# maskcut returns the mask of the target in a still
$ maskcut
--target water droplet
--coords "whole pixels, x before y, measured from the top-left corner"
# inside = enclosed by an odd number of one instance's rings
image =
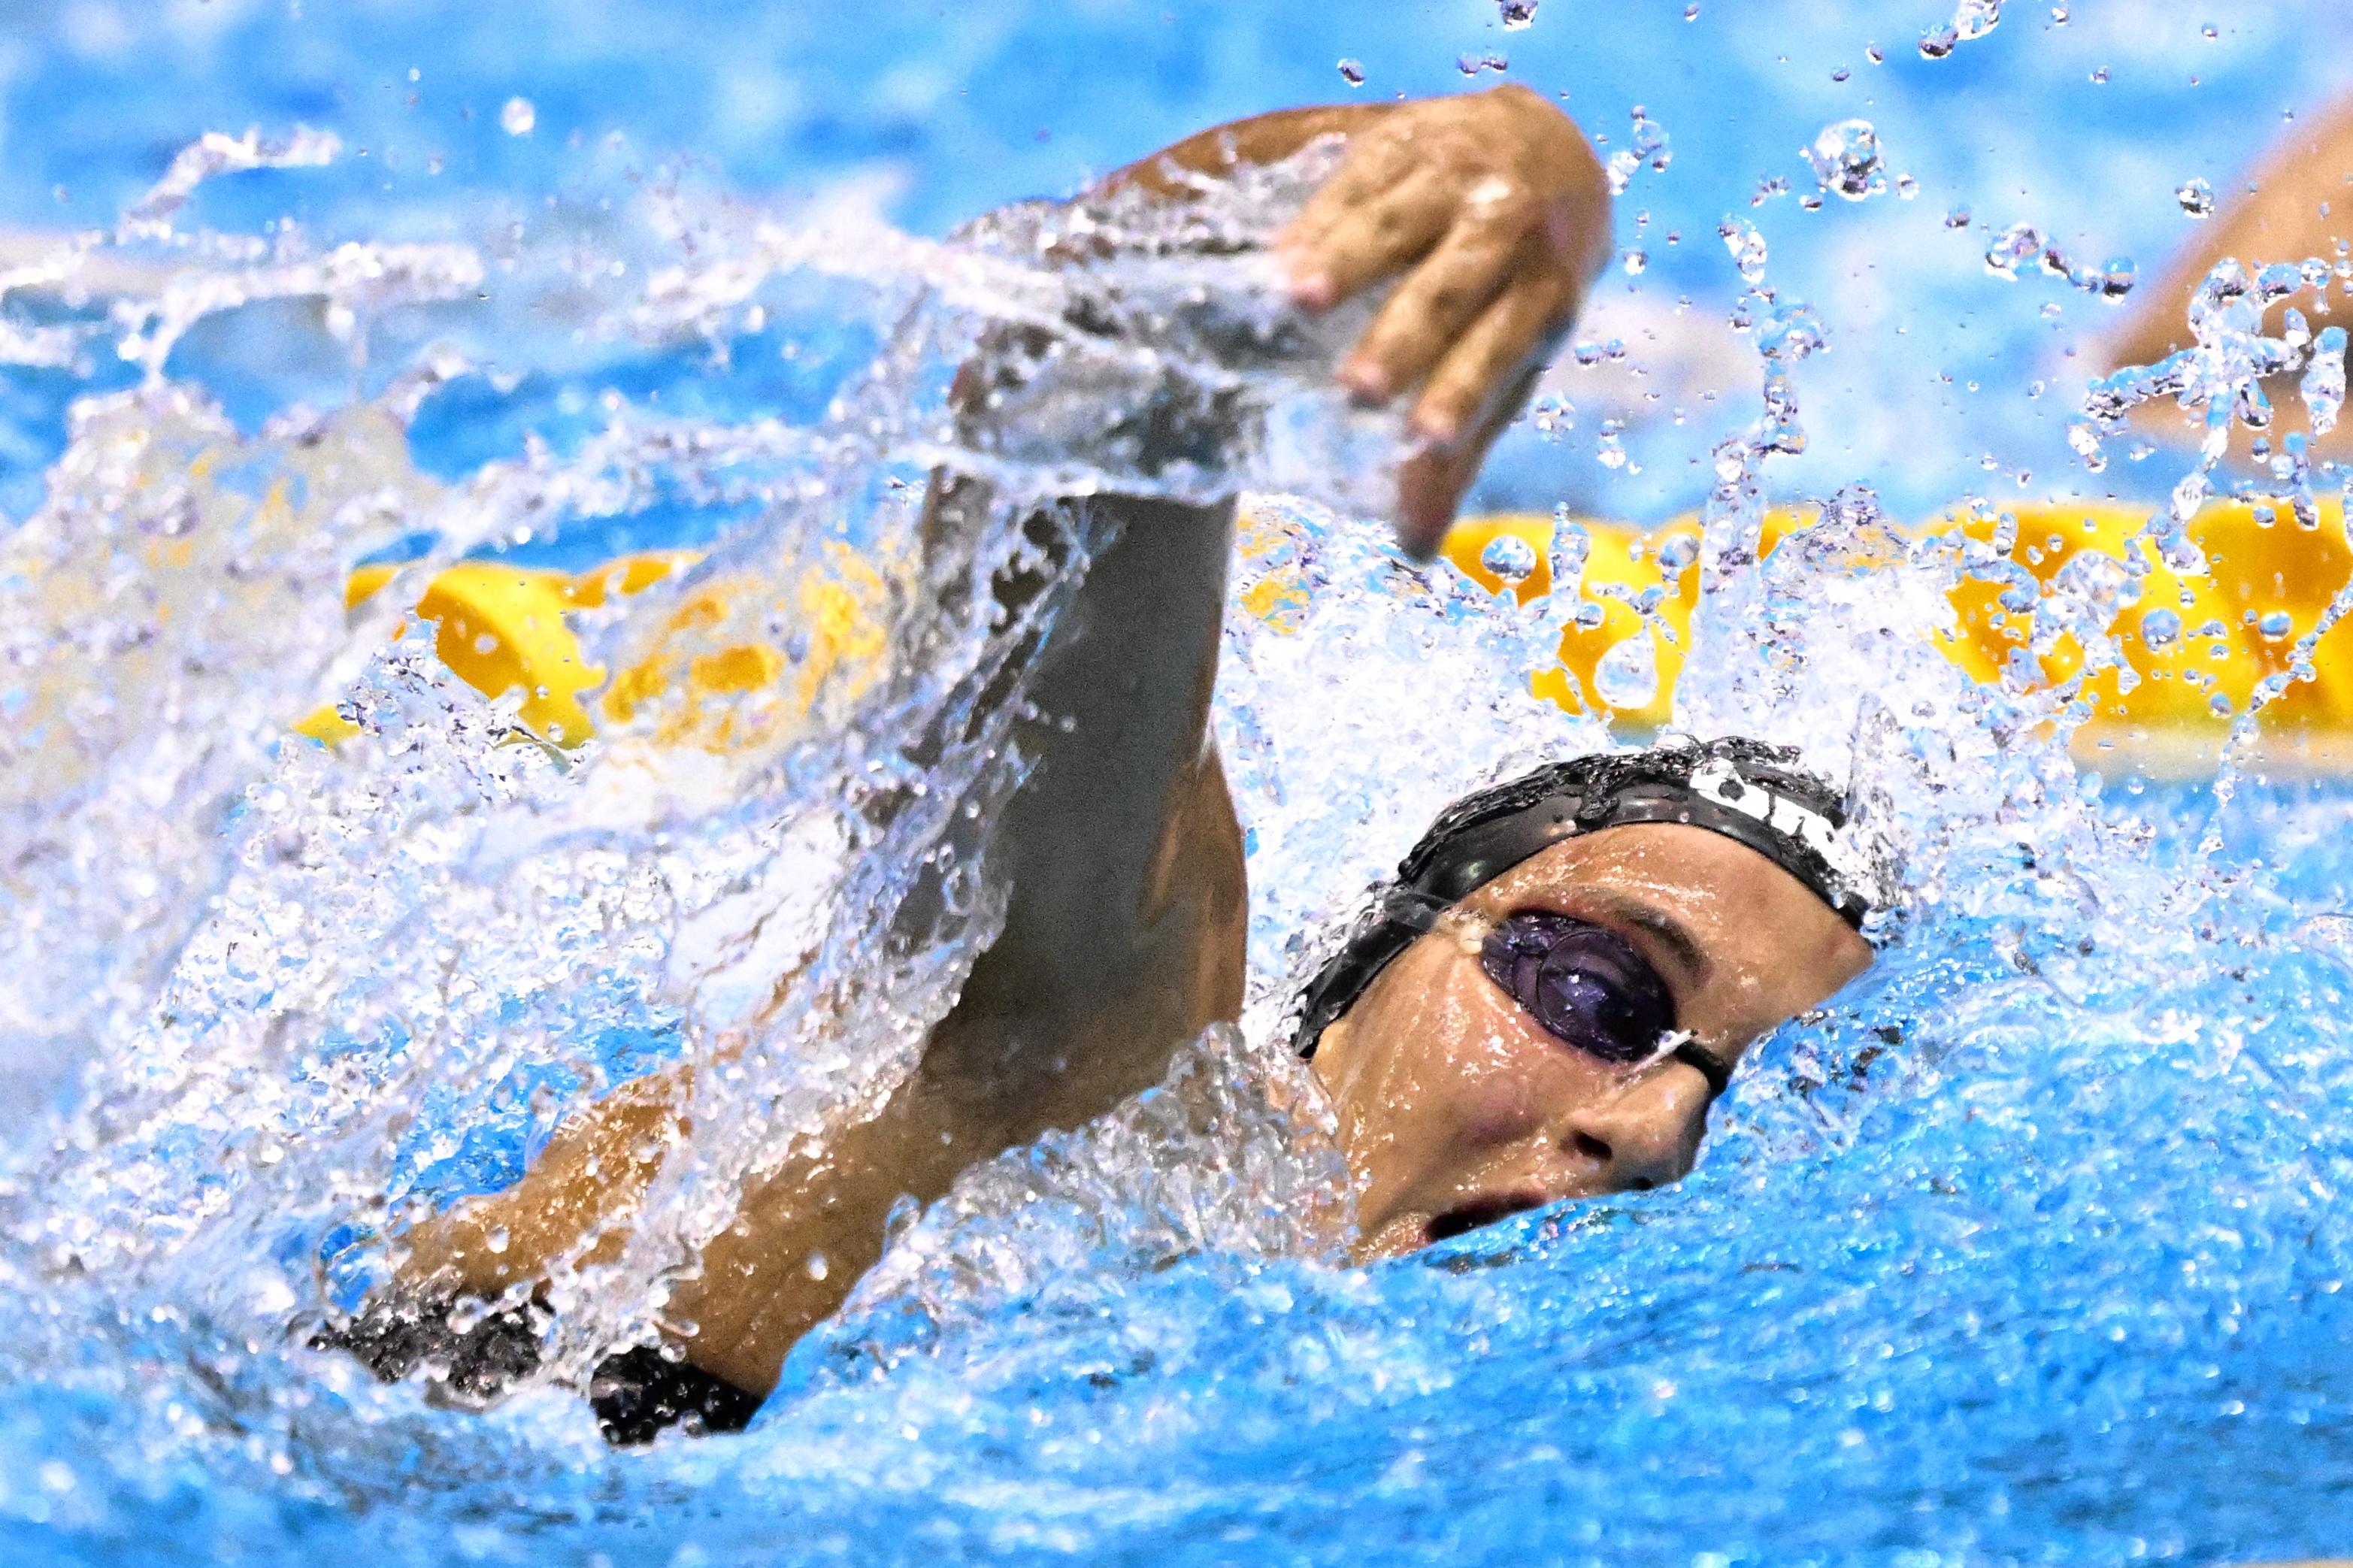
[[[2096,85],[2103,85],[2108,82],[2110,79],[2109,68],[2102,67],[2094,69],[2089,75],[2088,80]]]
[[[1897,176],[1895,183],[1895,189],[1899,198],[1906,201],[1915,199],[1919,192],[1919,186],[1915,178],[1907,174]]]
[[[1630,111],[1631,121],[1629,146],[1637,157],[1647,162],[1653,172],[1663,172],[1672,161],[1668,132],[1649,117],[1643,105],[1635,105]]]
[[[1475,57],[1468,54],[1458,57],[1457,68],[1464,76],[1475,76],[1483,71],[1502,72],[1509,68],[1508,56],[1499,52],[1490,51]]]
[[[1683,534],[1668,539],[1660,545],[1658,552],[1658,563],[1662,574],[1671,577],[1680,574],[1696,560],[1699,549],[1699,541],[1696,535]]]
[[[2258,631],[2265,639],[2276,641],[2286,637],[2293,629],[2293,619],[2284,610],[2275,610],[2263,616],[2257,623]]]
[[[1522,30],[1531,26],[1535,18],[1539,0],[1499,0],[1499,10],[1502,26],[1507,30]]]
[[[2200,26],[2200,36],[2207,40],[2216,40],[2219,37],[2219,30],[2215,25],[2209,23]]]
[[[1700,14],[1700,5],[1695,2],[1686,5],[1683,15],[1683,19],[1687,22],[1694,21]]]
[[[518,96],[507,100],[500,113],[500,124],[508,135],[519,137],[530,134],[535,127],[536,120],[535,106],[527,99]]]
[[[2233,705],[2229,696],[2217,691],[2211,698],[2208,704],[2210,710],[2218,717],[2230,717],[2233,711]]]
[[[2299,383],[2299,394],[2306,406],[2311,431],[2315,436],[2328,434],[2337,422],[2347,395],[2347,334],[2343,327],[2330,326],[2323,329],[2313,343],[2312,357]]]
[[[1880,149],[1873,124],[1861,119],[1848,119],[1824,127],[1806,153],[1821,189],[1857,202],[1885,188]]]
[[[1595,693],[1609,708],[1636,710],[1646,707],[1657,697],[1658,673],[1654,638],[1645,626],[1610,647],[1596,664],[1592,676]]]
[[[1880,47],[1873,43],[1867,46],[1864,51],[1865,58],[1871,64],[1877,65],[1883,63],[1884,52]]]
[[[1958,0],[1951,21],[1934,25],[1924,33],[1919,45],[1922,57],[1936,60],[1947,57],[1958,43],[1978,39],[1992,32],[1999,23],[2002,0]]]
[[[2181,616],[2172,610],[2161,607],[2146,612],[2141,620],[2140,633],[2144,645],[2153,652],[2168,648],[2179,641],[2182,629]]]
[[[1525,581],[1536,570],[1537,559],[1534,546],[1515,533],[1505,532],[1498,534],[1486,544],[1480,558],[1482,566],[1503,582],[1508,589]]]
[[[1984,261],[1988,273],[2005,278],[2015,278],[2018,265],[2041,255],[2044,246],[2040,232],[2031,224],[2020,223],[2010,226],[1996,238],[1985,254]]]
[[[1621,258],[1622,268],[1629,276],[1640,276],[1646,269],[1648,258],[1646,251],[1639,249],[1629,249]]]
[[[2201,178],[2192,178],[2177,188],[2176,197],[2184,214],[2194,219],[2204,219],[2215,211],[2215,198],[2210,183]]]
[[[813,1281],[824,1281],[829,1275],[829,1263],[824,1252],[812,1250],[807,1256],[804,1264],[804,1272]]]
[[[1631,110],[1631,130],[1627,145],[1610,154],[1605,164],[1605,173],[1611,194],[1623,194],[1636,170],[1646,162],[1654,172],[1663,172],[1672,159],[1667,132],[1648,118],[1645,109],[1639,104]]]
[[[1360,61],[1352,58],[1343,58],[1337,63],[1337,70],[1345,82],[1352,87],[1362,86],[1366,80],[1366,73]]]
[[[1967,229],[1974,219],[1971,211],[1967,205],[1959,205],[1949,209],[1944,219],[1944,226],[1948,229]]]
[[[1734,259],[1742,279],[1752,287],[1762,280],[1767,259],[1767,243],[1756,226],[1746,221],[1727,218],[1719,226],[1719,232]]]
[[[1849,79],[1851,73],[1848,68],[1842,66],[1833,69],[1831,75],[1831,79],[1835,83],[1842,83]]]

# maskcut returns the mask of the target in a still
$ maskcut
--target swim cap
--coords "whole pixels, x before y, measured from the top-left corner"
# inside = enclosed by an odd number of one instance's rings
[[[1296,1048],[1311,1057],[1324,1029],[1348,1009],[1386,966],[1461,899],[1562,838],[1627,824],[1672,822],[1704,828],[1738,841],[1786,869],[1858,931],[1869,912],[1887,900],[1887,878],[1880,857],[1851,828],[1843,799],[1825,783],[1799,765],[1797,752],[1735,737],[1703,743],[1679,735],[1644,752],[1589,755],[1549,765],[1462,798],[1442,812],[1405,859],[1341,951],[1326,963],[1303,994]]]

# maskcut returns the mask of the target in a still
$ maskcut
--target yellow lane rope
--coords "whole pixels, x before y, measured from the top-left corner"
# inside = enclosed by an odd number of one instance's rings
[[[568,616],[618,594],[634,594],[695,562],[691,552],[633,554],[582,574],[469,562],[439,573],[418,603],[418,616],[438,622],[436,649],[453,672],[490,696],[521,690],[520,719],[540,735],[567,744],[586,738],[597,721],[585,698],[604,687],[595,708],[607,721],[627,720],[656,694],[681,686],[695,700],[776,689],[772,705],[800,711],[827,676],[880,659],[885,576],[845,550],[780,601],[808,646],[792,658],[744,621],[728,584],[702,584],[670,611],[648,652],[613,679],[585,661]],[[2126,692],[2112,670],[2085,685],[2096,710],[2079,743],[2210,754],[2259,680],[2277,670],[2352,568],[2337,503],[2329,502],[2316,531],[2245,502],[2210,506],[2190,526],[2211,567],[2202,579],[2153,571],[2114,629],[2137,682]],[[1584,580],[1588,598],[1602,605],[1600,624],[1567,632],[1556,664],[1532,673],[1534,689],[1570,711],[1605,711],[1631,730],[1666,721],[1696,595],[1697,564],[1662,572],[1662,548],[1698,531],[1690,519],[1647,530],[1592,521]],[[2264,731],[2323,760],[2353,761],[2353,628],[2337,627],[2317,646],[2315,679],[2293,687],[2263,713]],[[2044,584],[2085,548],[2119,555],[2147,510],[2109,504],[2046,503],[2010,508],[2018,528],[2011,557]],[[2031,615],[2001,610],[1999,584],[1971,581],[1952,595],[1957,623],[1938,646],[1973,678],[1991,681],[2030,634]],[[1518,590],[1524,599],[1550,591],[1546,556],[1554,524],[1550,516],[1507,514],[1465,520],[1446,539],[1446,557],[1492,592],[1502,586],[1481,556],[1500,533],[1528,542],[1539,564]],[[1620,641],[1637,635],[1653,637],[1659,678],[1655,698],[1638,708],[1609,710],[1595,688],[1595,666]],[[746,721],[739,706],[714,726],[690,719],[664,722],[659,740],[726,748]],[[1258,580],[1243,608],[1279,625],[1287,599],[1279,573]],[[2065,638],[2040,660],[2046,677],[2063,680],[2081,666],[2082,651]],[[390,580],[392,567],[354,572],[347,597],[354,606]],[[350,731],[330,708],[295,727],[329,742]],[[1767,548],[1808,517],[1777,510],[1767,521]],[[1993,520],[1952,518],[1978,539],[1992,538]],[[1662,589],[1649,626],[1630,602]]]

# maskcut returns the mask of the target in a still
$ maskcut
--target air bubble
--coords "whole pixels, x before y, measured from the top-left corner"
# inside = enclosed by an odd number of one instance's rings
[[[2204,178],[2190,178],[2176,189],[2176,198],[2183,213],[2193,219],[2203,219],[2211,216],[2215,209],[2216,202],[2211,184]]]

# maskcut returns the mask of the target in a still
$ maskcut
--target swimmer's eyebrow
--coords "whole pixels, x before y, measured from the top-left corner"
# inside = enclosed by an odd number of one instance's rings
[[[1587,889],[1587,894],[1600,910],[1613,919],[1653,935],[1671,951],[1694,984],[1705,984],[1712,973],[1712,960],[1689,930],[1669,912],[1647,902],[1606,889]]]

